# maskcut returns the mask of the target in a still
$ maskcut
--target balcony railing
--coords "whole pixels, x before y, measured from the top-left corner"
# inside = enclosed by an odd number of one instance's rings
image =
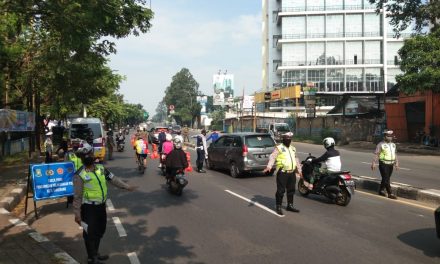
[[[341,32],[339,33],[320,33],[298,34],[286,34],[282,35],[282,39],[306,39],[325,38],[348,38],[369,37],[380,37],[382,33],[378,32],[344,32],[346,33]]]
[[[326,59],[318,59],[311,61],[312,60],[298,61],[286,61],[282,62],[280,66],[287,66],[285,67],[294,66],[317,66],[324,65],[322,66],[328,65],[332,66],[337,65],[365,65],[378,64],[382,64],[381,60],[379,59],[359,59],[355,60],[351,59],[345,60],[336,60],[331,57]]]
[[[399,60],[395,61],[397,60],[387,60],[387,65],[392,65],[399,66],[400,65],[400,61]]]
[[[413,36],[413,33],[400,33],[398,39],[405,39],[409,38]],[[396,33],[388,33],[387,36],[389,38],[395,38],[397,39],[396,35],[394,34]]]
[[[288,7],[284,7],[279,11],[284,12],[295,12],[316,11],[337,11],[342,10],[340,11],[347,10],[373,10],[376,8],[371,6],[353,5],[344,5],[346,6],[338,5],[329,5],[327,6],[314,6]]]

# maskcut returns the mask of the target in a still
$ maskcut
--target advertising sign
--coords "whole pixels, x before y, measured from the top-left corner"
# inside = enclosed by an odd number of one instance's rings
[[[13,132],[18,131],[31,131],[35,130],[35,114],[31,112],[18,111],[9,109],[0,109],[0,131],[9,131]]]
[[[59,163],[42,164],[34,165],[30,165],[30,171],[32,179],[32,185],[34,193],[34,200],[40,200],[64,197],[71,196],[74,194],[73,181],[74,170],[74,166],[72,162],[61,162]]]
[[[274,90],[271,94],[271,98],[272,100],[276,99],[280,99],[281,97],[281,91],[279,90],[275,91]]]
[[[226,98],[235,96],[234,95],[234,76],[231,74],[217,74],[213,75],[213,82],[214,92],[217,94],[221,92],[224,92]]]
[[[213,96],[213,105],[218,106],[223,106],[224,104],[224,94],[223,92],[219,92],[221,93],[215,94]]]
[[[197,99],[197,101],[201,106],[201,110],[200,114],[202,115],[206,115],[207,111],[207,107],[206,107],[208,99],[208,97],[206,96],[197,96],[196,101]]]
[[[243,109],[252,109],[254,104],[254,96],[244,96],[243,99]]]

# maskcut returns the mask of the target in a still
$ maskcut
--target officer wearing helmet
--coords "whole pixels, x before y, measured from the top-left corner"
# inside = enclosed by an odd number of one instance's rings
[[[83,227],[83,235],[88,257],[88,263],[102,263],[101,261],[108,259],[108,255],[99,255],[99,249],[100,241],[105,232],[107,219],[106,211],[107,189],[107,181],[119,188],[134,191],[134,187],[123,182],[106,169],[100,164],[95,164],[95,159],[93,153],[93,148],[87,143],[83,143],[83,145],[77,152],[81,158],[83,165],[79,170],[75,172],[73,181],[74,187],[74,199],[73,203],[75,222]]]
[[[394,166],[397,170],[399,168],[399,164],[396,153],[396,145],[392,142],[393,136],[393,130],[386,130],[383,132],[384,136],[384,140],[378,144],[375,151],[375,155],[371,165],[371,169],[375,170],[377,162],[379,161],[379,169],[382,179],[379,191],[379,195],[386,196],[391,199],[398,199],[394,194],[392,194],[390,182],[390,178],[393,172]],[[386,189],[387,195],[385,192]]]
[[[166,157],[165,163],[166,167],[166,170],[167,182],[173,177],[176,175],[177,171],[182,170],[183,170],[188,167],[188,163],[185,152],[182,148],[182,144],[183,144],[182,140],[179,138],[175,138],[173,141],[174,148]]]
[[[340,153],[335,148],[335,142],[334,138],[330,137],[328,137],[323,140],[323,145],[326,150],[326,152],[321,156],[312,160],[312,163],[318,163],[325,162],[325,170],[323,174],[324,176],[328,173],[337,172],[341,171],[341,162]],[[313,176],[310,180],[310,182],[309,189],[313,189],[313,180],[314,182]],[[321,182],[324,186],[325,180]]]
[[[282,135],[282,143],[276,146],[270,157],[267,167],[262,171],[265,173],[271,171],[273,165],[276,164],[276,176],[277,190],[275,195],[276,199],[276,213],[283,216],[282,206],[282,202],[284,194],[287,190],[287,204],[286,211],[299,212],[299,210],[293,206],[294,195],[295,191],[296,177],[297,173],[301,175],[301,170],[299,161],[296,155],[296,149],[291,144],[293,133],[289,132]]]

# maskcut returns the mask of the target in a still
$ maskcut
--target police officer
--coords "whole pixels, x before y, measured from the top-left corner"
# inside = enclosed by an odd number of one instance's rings
[[[73,139],[71,142],[72,146],[72,150],[71,150],[67,152],[65,157],[66,161],[69,161],[73,163],[74,167],[74,171],[76,172],[83,166],[81,158],[77,154],[78,150],[80,146],[81,140],[79,139]],[[67,200],[68,203],[73,203],[73,196],[69,196]]]
[[[294,134],[290,132],[282,135],[282,143],[276,146],[270,157],[269,162],[266,168],[263,172],[266,173],[271,171],[273,165],[276,164],[276,176],[277,190],[275,195],[276,199],[276,211],[278,215],[283,215],[282,206],[282,202],[284,194],[287,190],[287,205],[286,210],[293,212],[299,212],[299,210],[293,206],[293,202],[295,190],[296,178],[296,173],[302,174],[299,165],[300,164],[296,156],[296,151],[295,147],[291,145],[291,140],[293,135]]]
[[[206,172],[203,168],[203,164],[205,160],[207,157],[206,136],[206,130],[202,129],[200,134],[192,137],[197,139],[196,140],[196,144],[197,156],[196,164],[197,168],[197,172],[201,173],[205,173]]]
[[[391,191],[390,178],[392,174],[394,166],[398,170],[399,166],[398,160],[396,154],[396,144],[392,143],[393,135],[393,130],[384,130],[384,140],[377,145],[374,158],[371,165],[371,169],[374,170],[379,159],[379,170],[382,178],[379,191],[379,195],[387,196],[384,190],[386,189],[387,193],[388,193],[388,198],[393,199],[398,199]]]
[[[132,191],[136,188],[123,182],[106,169],[100,164],[94,164],[93,148],[89,144],[85,143],[83,147],[79,149],[83,166],[75,173],[73,182],[74,186],[74,199],[73,206],[74,208],[75,222],[83,227],[83,235],[88,257],[88,263],[96,264],[103,263],[100,261],[108,259],[108,255],[102,255],[98,254],[100,241],[105,232],[107,219],[106,210],[107,188],[107,181],[119,188]]]

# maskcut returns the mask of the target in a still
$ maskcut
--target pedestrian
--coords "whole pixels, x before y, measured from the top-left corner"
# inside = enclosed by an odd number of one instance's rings
[[[301,170],[299,161],[296,155],[296,149],[291,144],[293,133],[289,132],[282,135],[282,143],[277,145],[271,155],[267,166],[262,172],[267,173],[271,171],[274,164],[276,165],[276,176],[277,190],[275,195],[276,201],[276,213],[283,216],[282,206],[282,202],[284,194],[287,190],[287,205],[286,210],[293,212],[301,212],[293,206],[293,202],[294,198],[296,181],[296,174],[301,174]]]
[[[205,140],[207,141],[211,140],[211,142],[215,142],[219,137],[219,135],[218,131],[214,129],[207,139]]]
[[[201,173],[205,173],[206,172],[203,168],[203,164],[205,160],[208,156],[206,144],[206,130],[202,129],[200,134],[196,135],[191,138],[196,138],[196,145],[197,157],[196,164],[197,168],[197,172]]]
[[[46,138],[43,145],[43,149],[45,153],[45,163],[49,163],[53,162],[52,156],[53,150],[53,145],[52,138],[53,132],[47,132],[46,134]]]
[[[371,169],[375,170],[377,162],[379,161],[379,170],[382,178],[379,190],[379,195],[386,197],[388,193],[388,198],[393,199],[398,199],[394,194],[392,194],[390,182],[390,178],[393,172],[394,166],[397,170],[399,168],[399,164],[396,153],[396,145],[392,142],[393,136],[393,130],[385,130],[383,134],[384,134],[384,140],[379,143],[376,148],[374,158],[371,165]]]
[[[84,165],[75,173],[73,181],[74,187],[74,199],[73,203],[75,222],[79,225],[83,227],[83,236],[88,257],[88,264],[98,264],[109,258],[109,256],[99,254],[99,247],[101,239],[105,233],[107,220],[106,208],[107,190],[107,182],[119,188],[131,191],[136,190],[133,186],[126,184],[115,176],[102,165],[94,163],[95,159],[93,153],[93,149],[89,144],[84,143],[83,147],[78,150],[81,156],[81,160]]]
[[[187,125],[184,125],[184,128],[182,129],[183,133],[184,142],[189,142],[189,129]]]

